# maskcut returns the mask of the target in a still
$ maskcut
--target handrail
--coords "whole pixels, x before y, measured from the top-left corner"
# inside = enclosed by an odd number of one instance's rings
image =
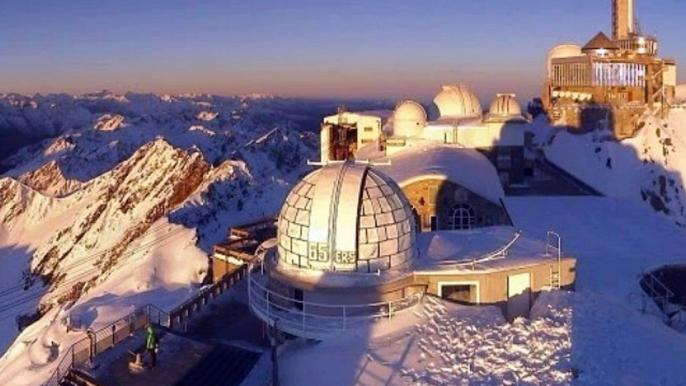
[[[167,316],[166,320],[169,320],[167,313],[151,304],[137,308],[132,312],[112,323],[96,331],[87,330],[87,336],[71,345],[54,371],[44,385],[47,386],[58,386],[64,377],[73,369],[76,364],[84,363],[90,360],[99,353],[98,349],[104,341],[106,346],[102,348],[100,352],[108,349],[119,343],[122,339],[117,341],[117,332],[126,331],[126,336],[145,327],[148,322],[153,323],[152,315],[154,311],[157,315],[157,324],[168,327],[161,323],[163,314]],[[78,352],[81,356],[77,358],[77,347],[82,349]],[[145,323],[141,323],[140,317],[145,317]]]
[[[383,318],[392,318],[394,314],[418,303],[423,294],[417,293],[407,297],[390,301],[361,304],[346,304],[334,305],[316,302],[310,302],[283,295],[271,290],[262,284],[255,276],[264,276],[262,275],[249,273],[248,280],[248,302],[252,311],[268,324],[274,323],[278,320],[279,328],[289,333],[307,338],[321,338],[332,333],[341,332],[349,329],[355,324],[368,320]],[[311,312],[316,309],[321,312]]]
[[[344,307],[351,308],[370,307],[387,305],[389,303],[388,301],[384,302],[383,301],[370,303],[356,304],[334,305],[329,304],[325,303],[311,302],[299,300],[278,293],[270,290],[261,284],[256,280],[252,278],[252,273],[249,277],[251,286],[256,286],[266,292],[271,296],[280,298],[284,300],[291,301],[298,304],[306,305],[315,307],[328,308],[339,308]]]
[[[66,352],[55,370],[43,386],[58,386],[62,379],[78,364],[85,363],[85,359],[91,360],[94,356],[98,354],[97,349],[101,342],[110,339],[103,351],[119,343],[116,338],[115,333],[122,331],[124,326],[128,327],[128,335],[145,327],[148,322],[173,329],[174,319],[183,320],[185,314],[188,319],[191,311],[200,309],[199,301],[206,299],[208,295],[228,289],[246,274],[249,265],[245,264],[230,274],[223,277],[220,281],[204,288],[172,310],[167,312],[152,304],[136,308],[133,312],[96,331],[89,331],[88,336],[72,344]],[[76,348],[85,348],[77,353],[83,356],[77,358]],[[145,316],[146,323],[142,323],[138,318]]]

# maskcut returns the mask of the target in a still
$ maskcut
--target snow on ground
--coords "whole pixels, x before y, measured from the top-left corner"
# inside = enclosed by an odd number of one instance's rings
[[[511,324],[505,323],[498,309],[490,307],[464,307],[429,299],[413,310],[406,311],[391,321],[381,320],[372,325],[320,343],[294,343],[283,352],[279,362],[283,386],[332,385],[515,385],[686,385],[686,337],[666,326],[656,316],[640,314],[637,304],[630,303],[630,294],[639,294],[638,276],[642,271],[664,263],[686,263],[686,232],[664,216],[656,215],[650,208],[625,200],[603,197],[507,198],[506,203],[516,225],[532,238],[543,238],[547,229],[561,232],[563,251],[577,255],[577,292],[542,292],[533,307],[530,320],[520,319]]]
[[[543,148],[548,159],[591,186],[606,195],[631,200],[637,202],[646,202],[657,211],[670,215],[681,224],[686,223],[686,209],[684,191],[686,174],[686,110],[673,110],[666,122],[653,117],[646,116],[641,124],[642,128],[635,137],[618,142],[612,139],[608,131],[596,131],[585,134],[574,134],[564,131],[557,132],[551,142]],[[554,133],[545,134],[543,130],[537,130],[537,136],[550,138]]]
[[[571,379],[569,329],[570,309],[555,312],[555,318],[525,320],[520,319],[511,324],[506,324],[498,308],[492,307],[470,307],[457,305],[426,297],[420,306],[402,313],[391,321],[385,320],[377,322],[368,329],[360,329],[346,335],[314,345],[296,344],[283,352],[280,364],[283,385],[414,385],[508,385],[521,384],[544,385],[564,385]],[[313,368],[328,370],[312,372]]]
[[[577,256],[577,291],[570,299],[572,307],[571,337],[573,366],[579,370],[577,385],[686,385],[686,368],[682,364],[686,357],[686,337],[664,325],[654,315],[641,315],[636,304],[630,301],[631,294],[641,293],[637,278],[643,271],[665,263],[686,263],[686,232],[663,216],[657,215],[648,207],[621,199],[590,197],[568,198],[508,198],[506,203],[516,225],[530,235],[543,235],[548,228],[558,231],[562,236],[563,250]]]
[[[86,337],[85,328],[97,330],[130,313],[137,307],[152,303],[166,310],[171,309],[185,300],[197,289],[192,283],[197,283],[197,279],[206,267],[206,255],[195,246],[195,231],[161,220],[152,227],[150,232],[142,237],[128,249],[136,253],[125,254],[123,267],[113,271],[107,281],[97,286],[73,304],[68,303],[52,310],[45,316],[19,334],[14,343],[0,359],[0,384],[9,386],[38,385],[48,378],[57,364],[56,358],[67,350],[74,343]],[[2,338],[10,341],[17,335],[13,318],[2,321]],[[81,321],[82,327],[80,331],[66,332],[68,317]]]

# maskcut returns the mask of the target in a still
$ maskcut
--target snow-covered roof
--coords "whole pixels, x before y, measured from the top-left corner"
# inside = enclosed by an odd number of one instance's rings
[[[494,259],[477,263],[472,266],[471,261],[482,259],[512,241],[516,232],[516,228],[505,226],[480,228],[470,230],[431,232],[418,235],[419,258],[414,261],[413,267],[417,274],[449,271],[458,273],[463,271],[468,272],[486,272],[535,265],[554,257],[545,255],[545,242],[522,234],[508,250],[507,257]]]
[[[408,142],[408,147],[388,158],[373,160],[379,162],[390,160],[390,165],[381,165],[375,166],[397,182],[401,187],[418,180],[429,178],[445,179],[455,183],[492,202],[499,203],[504,196],[503,189],[496,170],[487,158],[476,150],[428,141],[417,140]],[[368,155],[375,155],[370,151]]]

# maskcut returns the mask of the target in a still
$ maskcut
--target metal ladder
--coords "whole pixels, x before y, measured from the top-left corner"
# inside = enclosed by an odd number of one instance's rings
[[[549,285],[551,288],[559,290],[561,287],[561,238],[559,234],[555,232],[551,231],[547,231],[546,236],[545,254],[549,256],[553,256],[553,252],[557,258],[557,264],[550,265],[549,276]]]

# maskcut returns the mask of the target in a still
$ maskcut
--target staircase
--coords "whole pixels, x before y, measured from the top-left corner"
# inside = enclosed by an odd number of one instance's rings
[[[557,260],[556,264],[552,264],[550,267],[549,278],[549,284],[550,288],[558,290],[561,288],[561,277],[560,273],[561,269],[561,260],[562,254],[561,237],[558,233],[551,231],[547,231],[546,236],[545,254],[548,256],[555,257]]]
[[[79,370],[72,369],[59,384],[59,386],[102,386],[102,384],[97,382],[95,379]]]
[[[557,267],[552,266],[550,267],[549,280],[549,284],[551,288],[556,289],[560,289],[561,285],[560,280],[560,275],[559,266]]]
[[[217,345],[206,356],[177,383],[173,386],[238,386],[245,378],[252,369],[262,354],[226,345]]]

